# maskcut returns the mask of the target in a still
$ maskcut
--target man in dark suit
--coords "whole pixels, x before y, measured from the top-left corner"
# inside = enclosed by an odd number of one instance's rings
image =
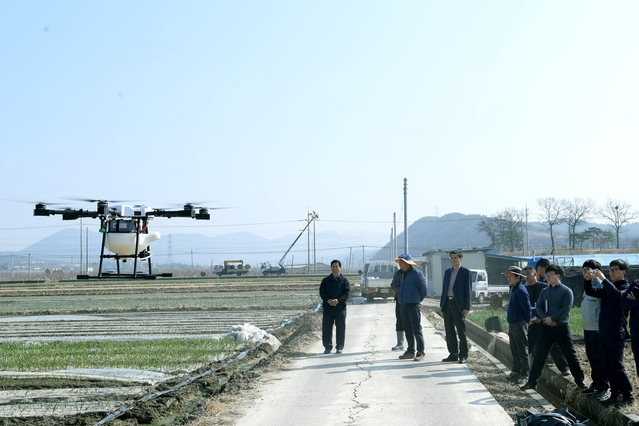
[[[449,352],[449,356],[441,361],[446,362],[454,362],[465,363],[468,356],[468,345],[466,335],[465,318],[470,310],[472,290],[472,282],[471,271],[467,268],[461,266],[463,256],[462,252],[452,251],[449,254],[452,267],[445,271],[444,276],[442,294],[440,305],[441,314],[444,319],[447,347]],[[457,335],[459,336],[459,344],[458,346]]]

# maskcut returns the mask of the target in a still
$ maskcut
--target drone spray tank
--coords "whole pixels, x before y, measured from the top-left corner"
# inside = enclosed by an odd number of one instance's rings
[[[139,206],[119,205],[112,208],[112,212],[117,217],[107,222],[106,229],[101,228],[100,231],[106,233],[105,238],[105,247],[110,251],[118,255],[129,256],[133,256],[138,255],[146,250],[151,242],[159,240],[161,236],[159,232],[148,232],[147,229],[138,229],[140,222],[134,218],[145,218],[153,215],[153,209],[145,206]],[[147,228],[145,223],[143,228]],[[139,258],[143,260],[147,258]]]

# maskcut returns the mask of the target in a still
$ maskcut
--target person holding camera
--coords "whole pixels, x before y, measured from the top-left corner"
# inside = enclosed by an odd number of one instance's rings
[[[598,323],[604,363],[608,374],[611,395],[608,399],[601,401],[601,405],[608,406],[613,405],[619,408],[630,405],[634,402],[634,396],[632,392],[632,386],[627,375],[624,365],[624,352],[626,337],[626,313],[621,306],[621,295],[628,287],[628,283],[625,277],[628,270],[628,263],[621,259],[610,261],[609,268],[610,279],[607,279],[600,269],[592,269],[584,272],[584,290],[587,295],[601,299],[601,309]],[[594,288],[593,281],[596,277],[602,284],[602,288]]]
[[[581,305],[581,312],[584,331],[584,340],[587,358],[591,367],[591,374],[592,382],[589,388],[582,391],[585,394],[591,394],[597,399],[601,399],[606,396],[610,386],[609,383],[607,370],[604,362],[599,330],[599,320],[601,308],[601,299],[584,293]],[[582,272],[584,276],[584,280],[591,275],[593,270],[601,269],[601,265],[597,260],[589,259],[582,264]],[[601,281],[596,277],[592,279],[591,287],[599,289],[602,288]]]

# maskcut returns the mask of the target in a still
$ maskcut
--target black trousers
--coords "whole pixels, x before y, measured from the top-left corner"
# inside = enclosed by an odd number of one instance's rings
[[[336,332],[336,349],[343,349],[345,341],[346,315],[346,309],[337,308],[333,309],[323,308],[322,336],[323,346],[329,350],[333,348],[332,340],[333,326],[335,326]]]
[[[604,362],[602,346],[600,340],[599,332],[595,330],[584,330],[584,338],[587,357],[591,368],[592,386],[599,391],[609,389],[608,373]]]
[[[632,397],[632,387],[624,367],[624,357],[625,339],[618,336],[611,336],[599,333],[604,362],[609,379],[611,396],[621,396],[626,399]]]
[[[528,339],[527,335],[528,333],[528,323],[524,320],[511,323],[510,322],[508,332],[510,349],[513,360],[513,366],[512,371],[527,375],[529,370]]]
[[[536,385],[551,349],[554,343],[559,347],[567,362],[571,373],[577,383],[582,383],[584,379],[584,374],[575,351],[569,327],[567,325],[551,326],[542,325],[537,344],[528,382],[531,384]]]
[[[529,326],[528,334],[529,350],[529,354],[532,360],[534,358],[535,354],[536,345],[539,334],[543,326],[540,322]],[[568,364],[559,347],[555,344],[553,344],[550,350],[550,354],[557,368],[562,372],[569,370]]]
[[[465,320],[454,299],[449,299],[445,296],[441,296],[447,298],[444,308],[444,318],[445,328],[447,347],[449,354],[467,358],[468,356],[468,346],[466,334]],[[457,337],[459,337],[459,346],[457,338]]]
[[[396,326],[396,331],[404,331],[403,323],[402,321],[400,307],[399,303],[395,300],[395,306]]]

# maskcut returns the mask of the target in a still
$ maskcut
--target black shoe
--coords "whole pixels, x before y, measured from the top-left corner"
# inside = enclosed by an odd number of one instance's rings
[[[408,351],[408,349],[405,353],[400,356],[399,355],[399,359],[412,359],[415,357],[415,353],[412,351]]]
[[[613,405],[617,408],[620,408],[628,406],[633,404],[634,402],[634,397],[629,397],[631,398],[623,398],[621,402],[618,402]]]
[[[612,395],[608,398],[600,401],[601,405],[608,407],[609,406],[615,405],[615,404],[623,402],[623,398],[621,395],[613,396]]]
[[[459,357],[458,363],[462,364],[466,363],[467,359],[467,357]]]
[[[330,354],[332,350],[332,348],[327,348],[326,350],[325,348],[324,354]]]
[[[522,386],[521,385],[520,390],[524,390],[522,391],[529,390],[534,390],[536,386],[535,384],[532,384],[528,382]]]
[[[457,362],[459,360],[457,355],[453,355],[451,354],[446,358],[442,359],[442,362]]]
[[[608,392],[607,388],[603,390],[597,390],[591,395],[596,399],[601,400],[605,398],[607,396]]]
[[[414,361],[422,361],[424,358],[424,353],[420,351],[418,351],[415,356]]]
[[[583,390],[587,390],[588,388],[584,382],[582,381],[578,382],[576,382],[576,386],[583,391]]]
[[[506,377],[506,381],[507,380],[511,381],[516,379],[519,375],[519,373],[515,371],[513,371]]]
[[[591,386],[585,389],[583,389],[581,393],[584,394],[593,394],[597,393],[597,391],[593,384]]]

